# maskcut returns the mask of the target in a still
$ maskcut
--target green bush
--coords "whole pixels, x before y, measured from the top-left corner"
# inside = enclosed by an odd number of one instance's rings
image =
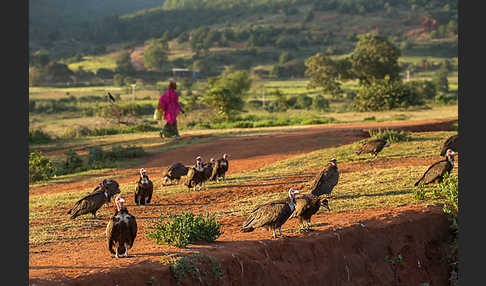
[[[69,173],[73,173],[82,169],[83,165],[83,161],[81,158],[74,150],[71,149],[66,152],[65,151],[66,160],[63,165],[63,173],[67,174]]]
[[[180,248],[184,248],[189,244],[199,241],[213,242],[222,234],[221,230],[221,226],[215,219],[215,215],[207,212],[196,215],[190,212],[181,212],[181,214],[177,215],[169,213],[167,215],[169,221],[165,222],[161,214],[159,220],[154,222],[151,226],[148,226],[149,231],[145,232],[147,238],[153,240],[158,244],[166,244],[175,246]]]
[[[421,105],[425,104],[424,97],[418,93],[415,88],[399,81],[393,81],[388,78],[381,80],[375,80],[369,85],[361,85],[355,98],[353,104],[354,108],[358,111],[381,111],[390,110],[396,108],[405,108],[410,106]]]
[[[313,99],[310,97],[306,95],[300,95],[299,97],[298,95],[296,102],[294,106],[295,109],[310,109],[311,105],[312,105]]]
[[[369,133],[370,137],[378,139],[383,139],[390,143],[406,141],[409,141],[411,137],[410,138],[410,133],[404,130],[399,130],[401,131],[387,129],[383,130],[382,131],[381,128],[377,130],[369,130],[368,134]]]
[[[40,181],[47,180],[51,178],[55,175],[56,170],[49,159],[41,154],[40,152],[31,152],[29,155],[29,183]]]
[[[50,142],[52,139],[49,134],[39,129],[30,129],[29,132],[28,144],[41,144]]]
[[[312,100],[312,106],[311,104],[312,109],[323,112],[325,111],[329,111],[330,106],[329,105],[329,101],[322,96],[320,95],[316,95]]]

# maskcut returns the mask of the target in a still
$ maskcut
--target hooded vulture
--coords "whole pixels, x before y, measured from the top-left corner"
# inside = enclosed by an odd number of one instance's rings
[[[456,153],[458,153],[458,134],[457,134],[448,138],[444,143],[440,153],[440,156],[445,156],[446,154],[447,149],[450,149]]]
[[[111,179],[109,180],[105,179],[100,186],[99,186],[91,193],[77,201],[73,207],[68,211],[68,214],[71,214],[71,219],[73,219],[80,215],[92,213],[94,218],[96,218],[96,213],[99,208],[104,204],[109,202],[111,197],[115,195],[120,193],[119,185],[116,181]]]
[[[215,179],[218,183],[220,179],[224,180],[225,178],[225,174],[228,170],[229,166],[229,164],[228,160],[229,156],[228,154],[224,154],[223,157],[217,160],[214,168],[210,178],[211,181],[215,181]]]
[[[281,231],[281,227],[290,217],[294,211],[296,202],[295,195],[299,192],[296,188],[291,188],[288,193],[289,195],[289,199],[285,199],[273,201],[260,206],[253,210],[242,226],[241,232],[251,232],[255,229],[259,227],[264,227],[268,229],[268,230],[273,229],[273,237],[277,239],[276,229],[279,229],[280,236],[284,236]]]
[[[436,182],[438,183],[442,182],[445,173],[450,173],[454,166],[454,156],[455,152],[450,149],[448,149],[446,153],[446,158],[433,164],[426,170],[424,174],[413,186],[418,186],[421,184],[428,184]]]
[[[296,196],[295,209],[291,217],[297,217],[301,226],[301,230],[309,231],[311,230],[310,225],[311,217],[318,211],[321,206],[325,207],[326,209],[330,211],[330,207],[329,207],[327,198],[321,201],[319,197],[311,194],[304,194]]]
[[[128,212],[127,208],[123,204],[125,201],[122,196],[117,196],[115,200],[116,207],[115,212],[108,223],[106,230],[106,236],[108,248],[111,253],[116,255],[114,256],[118,259],[120,254],[124,253],[124,257],[128,257],[128,250],[132,248],[135,239],[137,234],[137,227],[136,218]]]
[[[359,147],[357,153],[355,154],[359,155],[363,153],[368,153],[373,155],[377,158],[378,153],[381,152],[384,147],[387,147],[391,145],[385,140],[383,139],[373,139],[364,143]]]
[[[333,189],[337,184],[339,179],[339,172],[337,166],[337,158],[332,158],[323,170],[315,177],[312,185],[310,189],[311,194],[316,196],[320,196],[324,194],[330,194]]]
[[[164,185],[170,180],[172,184],[173,179],[178,181],[180,180],[182,176],[186,176],[188,172],[189,168],[178,162],[178,163],[173,164],[166,169],[162,175],[163,179],[163,183]]]
[[[137,206],[138,205],[144,205],[150,203],[152,197],[153,191],[153,183],[148,177],[144,168],[140,168],[140,177],[137,183],[137,186],[134,195],[134,200]]]
[[[212,157],[208,163],[203,163],[204,173],[204,182],[210,179],[214,170],[216,164],[216,160],[213,158]]]
[[[202,163],[202,159],[199,155],[196,159],[196,163],[193,167],[189,168],[185,181],[185,185],[190,189],[191,187],[195,191],[197,185],[199,185],[199,190],[201,190],[202,186],[205,181],[205,175],[204,168]]]

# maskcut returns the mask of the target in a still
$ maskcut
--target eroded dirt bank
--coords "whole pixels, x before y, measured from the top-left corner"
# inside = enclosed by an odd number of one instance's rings
[[[222,265],[222,279],[214,279],[211,270],[209,265],[199,267],[203,283],[187,274],[180,285],[359,285],[396,285],[396,277],[391,264],[385,257],[397,257],[400,253],[405,264],[397,272],[400,285],[420,285],[425,282],[431,285],[448,285],[448,268],[446,259],[448,248],[449,224],[440,207],[407,207],[375,212],[373,216],[362,217],[361,214],[351,214],[345,219],[351,223],[339,225],[329,225],[326,229],[284,239],[245,240],[225,241],[195,247],[193,250],[215,257]],[[135,265],[80,277],[75,280],[63,279],[51,282],[56,285],[177,285],[168,267],[158,263],[146,261]],[[31,281],[31,285],[50,285],[48,281]],[[355,216],[361,216],[360,220],[351,219]],[[152,278],[152,284],[146,284]]]

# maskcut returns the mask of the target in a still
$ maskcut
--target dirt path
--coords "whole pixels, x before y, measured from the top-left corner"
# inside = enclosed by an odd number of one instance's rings
[[[29,275],[31,284],[42,285],[59,285],[59,280],[67,281],[95,274],[105,274],[98,285],[113,285],[115,274],[110,274],[115,269],[123,269],[137,264],[134,275],[150,278],[151,271],[165,267],[160,264],[161,257],[167,254],[182,251],[175,248],[156,244],[146,238],[145,233],[151,219],[155,219],[161,211],[179,212],[182,210],[200,213],[206,210],[213,212],[238,207],[235,202],[242,198],[254,196],[265,193],[281,192],[283,187],[300,182],[296,178],[274,179],[266,184],[245,183],[239,186],[231,186],[212,189],[208,191],[179,194],[170,198],[154,197],[153,204],[145,207],[127,206],[139,220],[139,234],[129,259],[114,259],[107,253],[104,237],[79,239],[29,248]],[[290,132],[269,135],[222,137],[210,142],[202,143],[165,151],[151,157],[142,165],[137,168],[117,171],[112,174],[122,184],[135,181],[137,177],[137,169],[141,167],[148,168],[156,177],[163,168],[176,160],[189,165],[198,154],[205,158],[216,157],[225,152],[231,154],[230,173],[252,170],[286,158],[324,148],[347,144],[366,137],[366,133],[362,129],[377,128],[398,128],[416,131],[450,130],[451,121],[429,121],[425,122],[407,122],[372,124],[344,124],[312,128]],[[403,208],[360,211],[343,213],[319,213],[312,219],[320,223],[316,226],[317,232],[341,228],[371,219],[383,221],[389,220],[406,211],[427,212],[422,206],[408,206]],[[220,221],[224,232],[216,246],[198,245],[183,251],[191,251],[222,247],[221,252],[236,252],[243,246],[231,242],[244,242],[268,240],[270,232],[259,229],[251,233],[240,233],[239,228],[244,218],[233,214]],[[28,194],[35,195],[44,193],[64,192],[93,187],[103,175],[99,175],[70,183],[59,183],[31,188]],[[406,158],[394,159],[380,158],[373,162],[373,168],[396,166],[427,165],[437,158]],[[372,163],[341,163],[340,168],[342,173],[360,171]],[[315,234],[288,233],[289,237],[307,237]],[[297,220],[290,220],[284,228],[297,228]],[[89,231],[103,234],[105,230],[101,227]],[[58,212],[66,213],[68,206],[60,206]],[[76,229],[70,230],[65,232],[77,233]],[[309,172],[309,179],[314,175]],[[54,219],[51,223],[57,223]]]

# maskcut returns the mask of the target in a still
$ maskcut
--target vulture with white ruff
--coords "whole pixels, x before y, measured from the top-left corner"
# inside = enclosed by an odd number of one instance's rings
[[[205,175],[204,168],[201,157],[199,155],[196,159],[196,163],[193,167],[189,168],[188,172],[186,177],[185,184],[189,189],[193,188],[194,192],[196,190],[196,186],[199,185],[199,190],[201,190],[202,186],[205,181]]]
[[[171,184],[174,179],[178,182],[181,178],[182,177],[187,175],[189,168],[183,165],[182,163],[178,162],[179,163],[175,163],[170,166],[164,171],[162,175],[163,179],[163,183],[164,185],[170,180]]]
[[[136,218],[128,212],[127,208],[123,204],[125,201],[122,196],[117,196],[115,200],[116,207],[115,212],[108,223],[106,230],[106,236],[108,248],[111,254],[115,254],[116,259],[123,253],[125,257],[129,257],[128,250],[132,248],[135,239],[137,234],[137,225]]]
[[[444,143],[440,153],[440,156],[445,156],[446,154],[447,149],[450,149],[456,153],[458,153],[458,134],[457,134],[448,138]]]
[[[153,191],[153,185],[152,181],[148,177],[144,168],[140,168],[140,177],[137,183],[137,186],[134,195],[134,200],[137,206],[138,205],[144,205],[150,203],[152,197]]]
[[[68,214],[71,214],[71,220],[81,215],[92,213],[94,218],[96,218],[96,213],[100,207],[104,204],[109,202],[112,196],[120,193],[119,184],[115,180],[109,179],[105,179],[95,190],[86,196],[77,201],[73,207],[68,211]]]
[[[328,194],[329,195],[337,184],[339,179],[339,173],[337,165],[337,158],[332,158],[319,174],[315,177],[312,185],[310,188],[310,193],[316,196],[320,196],[324,194]]]
[[[376,158],[379,152],[380,153],[384,147],[389,147],[390,145],[386,140],[382,139],[373,139],[364,143],[359,147],[357,153],[355,154],[359,155],[363,153],[368,153],[374,155]]]
[[[416,182],[415,182],[414,186],[418,186],[421,184],[428,184],[436,182],[437,183],[441,183],[445,174],[451,172],[454,166],[454,156],[455,152],[450,149],[446,150],[446,158],[433,164],[427,169],[422,177]]]
[[[296,202],[295,196],[299,191],[295,188],[290,188],[288,192],[289,196],[289,199],[285,199],[273,201],[260,206],[256,208],[252,211],[247,219],[243,224],[240,232],[251,232],[255,229],[259,227],[264,227],[268,229],[268,230],[273,229],[273,237],[277,239],[276,229],[279,229],[280,236],[286,237],[282,234],[281,227],[290,217],[294,211]]]
[[[328,200],[326,199],[321,200],[319,197],[311,194],[303,194],[301,195],[297,195],[295,199],[296,200],[295,205],[295,209],[292,214],[291,218],[298,218],[299,222],[301,226],[301,230],[306,231],[310,231],[312,230],[310,226],[311,217],[318,211],[321,206],[325,207],[329,211],[331,210],[328,204]]]
[[[229,164],[228,160],[229,156],[228,154],[224,154],[223,157],[217,160],[214,168],[210,178],[211,181],[215,181],[215,179],[218,183],[220,179],[223,180],[225,179],[225,175],[228,170],[229,166]]]

